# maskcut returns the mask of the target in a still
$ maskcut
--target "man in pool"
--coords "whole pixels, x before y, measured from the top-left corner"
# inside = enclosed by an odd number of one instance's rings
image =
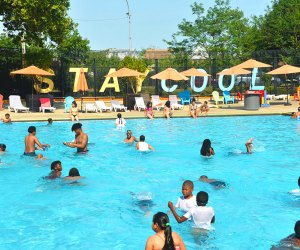
[[[300,245],[300,220],[299,220],[295,223],[294,230],[295,233],[290,235],[287,237],[281,240],[279,245],[281,246],[279,247],[290,247],[287,249],[299,249]],[[282,249],[280,248],[274,248],[274,247],[271,249]]]
[[[48,144],[41,144],[36,136],[36,127],[34,126],[30,126],[28,129],[28,133],[29,133],[25,138],[25,148],[24,155],[27,156],[36,156],[35,149],[36,151],[35,145],[37,145],[39,150],[44,150],[45,147],[50,147],[50,145]]]
[[[138,138],[137,140],[136,137],[132,135],[132,131],[131,130],[127,130],[126,137],[124,140],[125,143],[132,144],[135,142],[138,142]]]
[[[86,153],[88,150],[88,146],[87,148],[88,142],[88,135],[82,131],[82,124],[80,123],[76,123],[74,124],[73,125],[71,129],[73,133],[74,131],[75,133],[75,141],[73,142],[64,142],[63,144],[69,147],[73,148],[77,148],[77,153]]]
[[[208,183],[214,187],[215,189],[219,189],[224,188],[226,187],[226,183],[223,181],[215,179],[210,179],[205,175],[201,175],[203,176],[200,176],[199,180],[203,182]]]
[[[140,140],[136,145],[136,149],[139,151],[143,151],[143,152],[151,150],[152,151],[154,151],[154,148],[149,144],[145,142],[145,136],[143,135],[140,136]]]

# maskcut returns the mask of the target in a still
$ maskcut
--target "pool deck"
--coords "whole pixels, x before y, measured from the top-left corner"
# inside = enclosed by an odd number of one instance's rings
[[[208,105],[211,107],[207,117],[239,116],[268,115],[289,115],[293,112],[297,111],[298,105],[299,107],[298,101],[290,100],[291,105],[289,106],[284,105],[285,101],[272,101],[270,107],[263,107],[258,110],[254,111],[248,111],[243,108],[244,104],[241,100],[238,104],[219,105],[217,108],[211,101]],[[34,112],[24,113],[26,112],[19,113],[9,112],[11,116],[12,121],[45,121],[49,118],[51,118],[55,121],[66,121],[70,120],[68,113],[64,113],[63,107],[63,103],[58,103],[55,107],[61,107],[56,109],[54,113],[48,113]],[[116,112],[105,112],[101,113],[79,113],[79,120],[98,120],[116,119]],[[125,112],[121,112],[123,117],[126,119],[145,118],[143,111],[129,111]],[[173,117],[189,117],[189,109],[187,104],[183,110],[175,110]],[[163,118],[163,112],[155,110],[155,118]],[[0,111],[0,118],[3,118],[5,113],[8,113],[8,109],[6,108]]]

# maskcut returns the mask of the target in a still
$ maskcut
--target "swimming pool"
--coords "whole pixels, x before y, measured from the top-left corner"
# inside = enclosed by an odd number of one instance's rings
[[[157,150],[153,153],[143,154],[135,151],[135,147],[122,144],[126,130],[116,130],[112,121],[83,121],[83,130],[89,134],[89,153],[85,155],[76,155],[75,150],[64,146],[61,142],[72,140],[74,136],[71,131],[72,122],[55,122],[49,127],[41,123],[13,123],[12,125],[0,124],[1,134],[0,143],[7,143],[7,152],[1,156],[0,173],[1,192],[0,201],[0,249],[143,249],[147,238],[153,233],[151,229],[152,215],[159,211],[168,212],[167,202],[171,199],[174,203],[181,194],[182,179],[194,180],[195,187],[194,194],[201,190],[207,191],[210,196],[209,205],[214,207],[216,216],[215,230],[204,236],[195,235],[192,231],[190,221],[179,225],[170,214],[172,228],[182,236],[188,249],[259,249],[270,249],[271,245],[293,232],[294,222],[299,219],[300,199],[287,193],[296,187],[299,174],[299,153],[300,123],[283,116],[262,116],[260,117],[236,117],[189,119],[155,120],[127,120],[127,129],[132,129],[135,136],[144,134],[148,142]],[[61,159],[63,167],[63,176],[67,175],[70,168],[77,167],[82,175],[86,177],[80,186],[71,186],[59,181],[46,181],[41,178],[50,172],[50,162]],[[42,154],[48,159],[42,160],[21,156],[24,150],[24,138],[30,125],[37,126],[37,135],[42,143],[48,143],[53,146]],[[203,174],[226,181],[229,185],[228,189],[215,190],[209,185],[195,181]],[[204,138],[210,138],[216,154],[212,159],[205,159],[198,156],[201,144]],[[237,153],[245,150],[244,144],[249,137],[254,137],[255,154],[250,155]],[[140,196],[152,197],[152,202],[139,202]]]

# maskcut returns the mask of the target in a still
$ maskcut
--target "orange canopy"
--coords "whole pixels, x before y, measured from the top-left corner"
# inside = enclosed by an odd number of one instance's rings
[[[13,71],[9,74],[14,75],[18,74],[21,75],[29,75],[46,76],[53,76],[54,74],[41,69],[37,67],[32,65],[33,66],[29,66],[29,67],[14,71]]]
[[[151,77],[152,79],[167,80],[172,80],[177,81],[184,80],[188,80],[188,78],[183,75],[176,70],[172,68],[167,68],[167,69]]]
[[[288,65],[281,66],[281,67],[271,71],[265,74],[276,75],[284,75],[296,73],[300,73],[300,68],[298,67],[293,66],[286,64]]]
[[[138,72],[138,71],[127,68],[122,68],[112,73],[105,76],[106,77],[137,77],[143,75],[143,73]]]
[[[257,68],[272,67],[272,65],[266,64],[253,59],[250,59],[242,63],[235,66],[236,67],[238,67],[248,69]]]
[[[199,77],[204,76],[212,76],[208,74],[198,70],[196,68],[192,68],[181,72],[179,73],[185,76],[201,76]]]
[[[221,75],[240,75],[249,74],[252,72],[247,70],[246,70],[242,68],[236,66],[228,69],[226,69],[216,74]]]
[[[82,91],[83,93],[88,90],[88,87],[86,79],[84,70],[83,69],[83,68],[80,69],[80,73],[79,75],[77,87],[76,91],[73,92],[75,92]]]

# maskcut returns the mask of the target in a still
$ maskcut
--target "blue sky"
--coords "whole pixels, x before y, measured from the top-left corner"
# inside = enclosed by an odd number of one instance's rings
[[[79,24],[79,31],[82,36],[89,39],[91,48],[96,50],[109,48],[126,49],[129,47],[128,36],[128,20],[126,17],[127,9],[126,0],[89,0],[85,1],[79,0],[71,0],[71,9],[69,13],[72,18]],[[160,48],[165,48],[166,46],[162,39],[170,39],[172,34],[178,30],[177,26],[183,18],[189,20],[193,20],[190,5],[196,0],[128,0],[131,13],[132,26],[132,47],[139,50],[151,47]],[[239,8],[244,11],[245,16],[258,15],[264,13],[271,0],[231,0],[231,6]],[[205,8],[214,5],[214,0],[198,1],[204,3]]]

